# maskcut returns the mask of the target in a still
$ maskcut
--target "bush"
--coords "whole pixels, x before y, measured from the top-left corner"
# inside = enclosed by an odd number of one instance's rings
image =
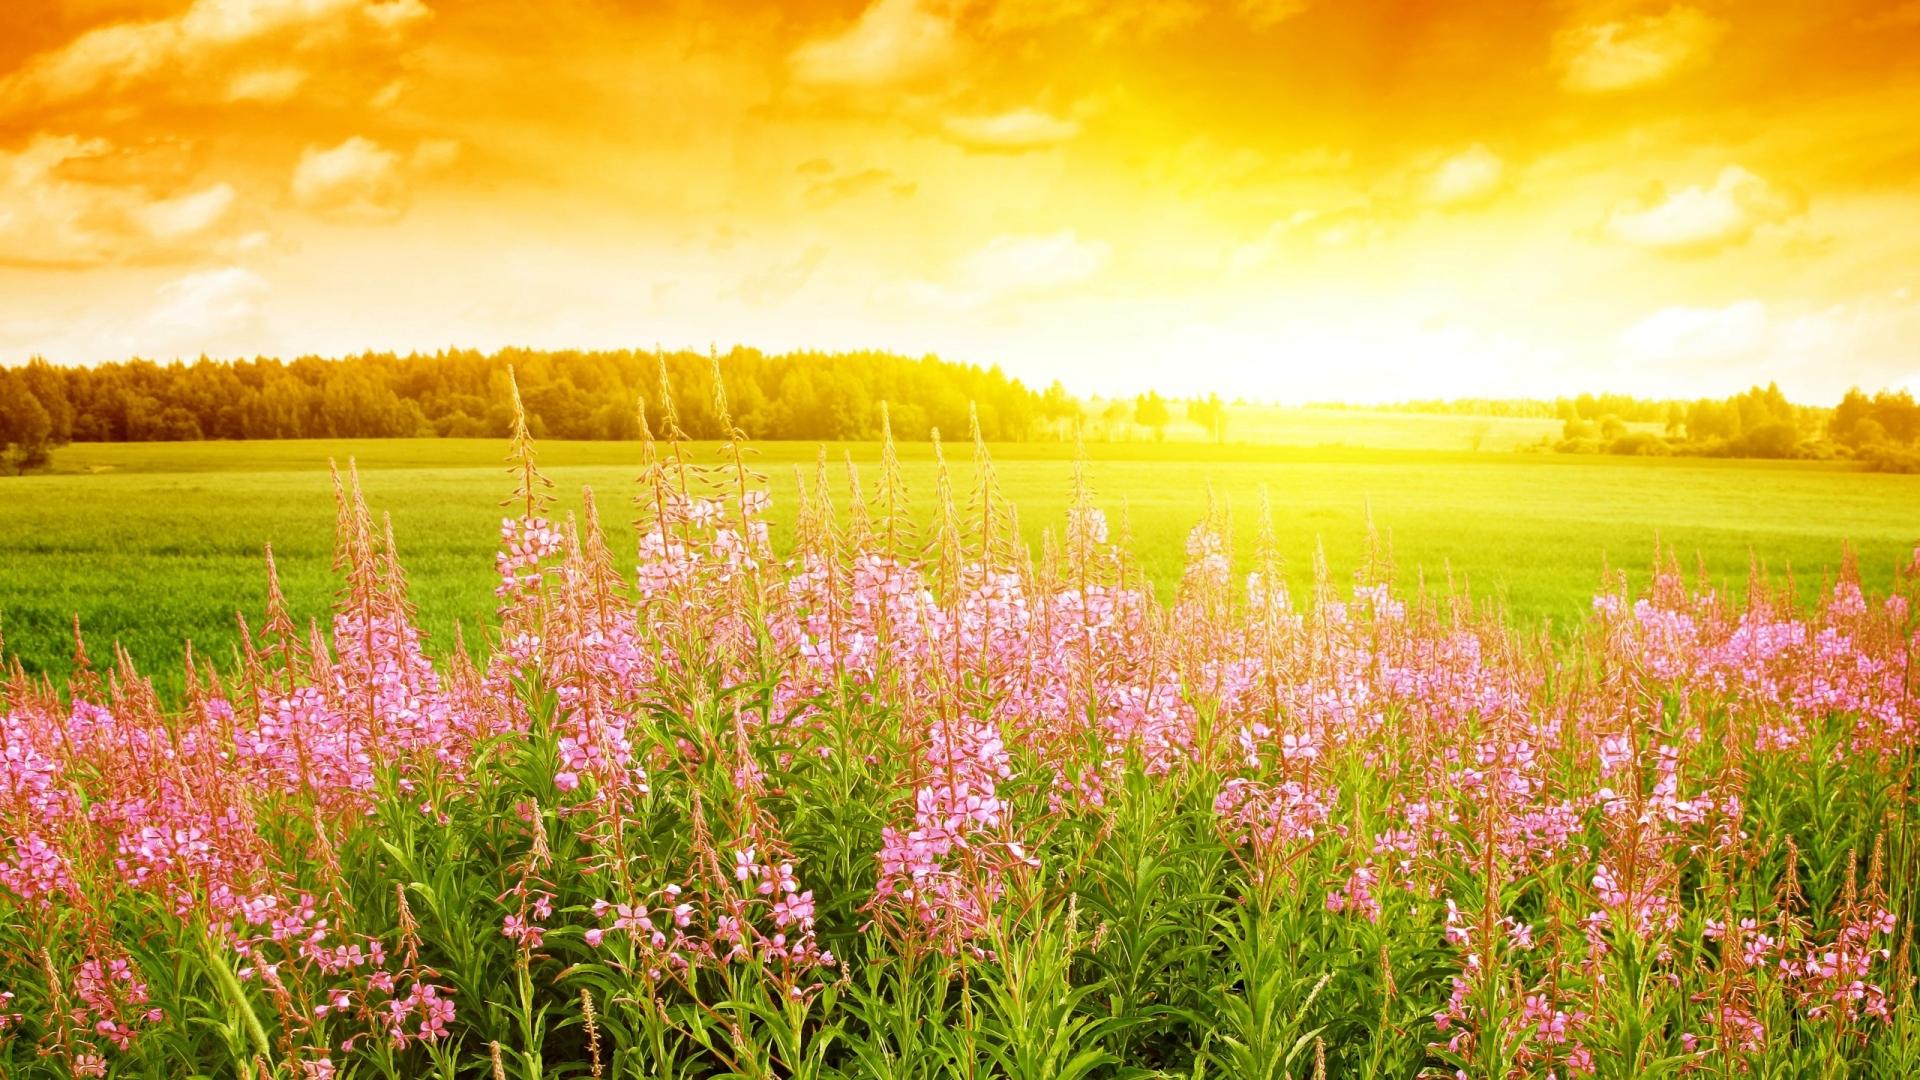
[[[1870,471],[1903,474],[1920,473],[1920,446],[1901,446],[1883,442],[1862,449],[1859,456]]]
[[[1672,448],[1666,439],[1648,432],[1630,432],[1614,439],[1607,446],[1606,451],[1610,454],[1626,456],[1669,456],[1672,452]]]

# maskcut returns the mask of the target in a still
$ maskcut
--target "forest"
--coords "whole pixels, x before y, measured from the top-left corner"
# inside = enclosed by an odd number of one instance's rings
[[[1048,422],[1057,426],[1078,413],[1078,404],[1058,384],[1038,393],[994,368],[878,352],[768,354],[746,347],[719,354],[642,351],[450,350],[428,355],[363,354],[351,357],[157,363],[139,359],[90,367],[57,366],[38,359],[0,373],[0,443],[7,448],[9,472],[42,465],[51,448],[71,442],[172,441],[215,439],[506,437],[511,425],[509,370],[517,380],[534,436],[559,439],[631,439],[640,436],[641,408],[656,428],[663,422],[663,382],[672,387],[680,430],[696,440],[723,434],[711,403],[717,372],[737,424],[755,439],[859,440],[879,437],[881,402],[887,403],[898,436],[922,440],[935,428],[956,436],[966,433],[970,409],[976,409],[983,436],[995,442],[1026,441]]]
[[[1089,406],[1056,382],[1038,392],[994,367],[875,351],[770,353],[739,346],[727,352],[455,350],[426,354],[367,353],[346,357],[156,363],[140,359],[88,367],[55,365],[40,359],[0,371],[0,471],[19,473],[47,465],[53,448],[69,443],[320,438],[506,437],[512,424],[508,379],[516,379],[533,435],[564,440],[638,439],[643,416],[656,428],[665,421],[663,387],[682,403],[673,420],[692,439],[712,439],[723,433],[713,405],[716,374],[738,427],[757,440],[865,440],[879,437],[884,402],[897,438],[926,439],[933,430],[962,435],[976,409],[982,434],[995,443],[1073,437]],[[1459,398],[1364,406],[1372,411],[1560,419],[1561,438],[1541,445],[1565,453],[1792,458],[1856,458],[1888,472],[1920,470],[1920,407],[1908,391],[1849,392],[1835,408],[1796,404],[1773,383],[1722,399],[1657,399],[1590,393],[1548,400]],[[1224,442],[1231,408],[1217,394],[1183,400],[1149,391],[1108,405],[1107,424],[1163,437],[1176,412]]]

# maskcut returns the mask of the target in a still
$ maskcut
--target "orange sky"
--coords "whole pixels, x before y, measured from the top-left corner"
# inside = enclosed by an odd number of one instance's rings
[[[1829,401],[1846,387],[1920,384],[1920,0],[1647,4],[1584,0],[1366,3],[1359,0],[881,0],[794,4],[467,0],[13,0],[0,6],[0,362],[434,348],[449,345],[879,347],[985,362],[1085,392],[1210,389],[1280,400],[1616,391],[1721,394],[1773,377],[1798,398]]]

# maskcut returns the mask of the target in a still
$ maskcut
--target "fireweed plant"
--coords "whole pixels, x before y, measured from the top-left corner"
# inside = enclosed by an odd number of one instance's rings
[[[1864,596],[1850,567],[1809,600],[1757,573],[1742,597],[1690,584],[1667,562],[1641,597],[1609,576],[1583,626],[1555,637],[1525,634],[1459,594],[1400,588],[1380,542],[1347,588],[1319,569],[1310,597],[1289,596],[1269,531],[1236,576],[1224,510],[1192,530],[1187,571],[1169,604],[1154,598],[1080,473],[1065,526],[1030,555],[977,436],[964,489],[941,467],[932,521],[913,520],[890,442],[874,480],[821,460],[787,557],[769,544],[766,495],[737,431],[715,461],[696,460],[670,407],[643,441],[636,543],[607,536],[589,492],[583,516],[555,520],[523,421],[512,441],[513,487],[497,553],[499,617],[483,648],[426,659],[393,538],[365,507],[352,466],[337,480],[339,596],[330,625],[294,626],[268,560],[265,615],[224,670],[189,654],[184,702],[164,704],[126,661],[78,664],[64,693],[12,666],[0,703],[0,1077],[511,1078],[1678,1077],[1920,1076],[1911,940],[1920,868],[1914,826],[1916,565],[1887,597]]]

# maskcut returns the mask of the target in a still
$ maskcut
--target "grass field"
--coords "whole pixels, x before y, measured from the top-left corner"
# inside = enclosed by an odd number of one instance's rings
[[[1503,601],[1524,624],[1564,623],[1583,612],[1606,563],[1644,580],[1657,540],[1735,588],[1744,580],[1750,554],[1773,568],[1816,579],[1836,568],[1844,543],[1855,545],[1866,583],[1882,589],[1920,536],[1920,478],[1861,473],[1840,465],[1703,460],[1620,460],[1512,453],[1132,442],[1088,445],[1095,492],[1117,521],[1123,492],[1139,558],[1164,596],[1181,573],[1184,539],[1213,496],[1231,506],[1244,555],[1266,491],[1294,584],[1309,581],[1316,542],[1323,544],[1335,574],[1350,572],[1362,548],[1367,512],[1391,538],[1404,580],[1420,569],[1436,583],[1450,571],[1478,596]],[[262,545],[271,541],[297,616],[320,615],[330,599],[334,508],[326,461],[355,459],[374,510],[389,512],[426,633],[443,648],[459,620],[471,628],[490,619],[499,500],[509,489],[498,442],[431,440],[79,445],[58,452],[55,473],[0,481],[0,632],[31,671],[64,674],[71,650],[69,621],[77,613],[98,659],[118,640],[164,690],[177,687],[182,638],[224,662],[237,639],[234,612],[256,618],[263,601]],[[996,471],[1030,541],[1064,520],[1073,450],[1056,443],[995,447]],[[626,511],[639,452],[634,444],[548,443],[539,452],[570,508],[591,485],[610,520]],[[818,448],[810,443],[760,445],[757,465],[772,477],[775,533],[792,521],[794,469],[811,471]],[[922,512],[928,509],[934,469],[928,444],[904,444],[909,486]],[[837,484],[850,453],[872,489],[879,448],[856,444],[828,447]],[[957,491],[973,483],[968,450],[952,452]]]
[[[1360,408],[1244,404],[1227,406],[1227,440],[1265,446],[1410,450],[1480,451],[1513,450],[1557,441],[1563,436],[1563,421],[1550,417],[1502,417],[1406,412]],[[1086,404],[1086,430],[1118,439],[1144,439],[1152,434],[1125,419],[1107,419],[1108,410],[1117,404],[1120,411],[1130,417],[1133,402],[1096,399]],[[1214,434],[1202,424],[1188,418],[1185,405],[1176,403],[1164,434],[1167,441],[1211,442]],[[1628,429],[1658,433],[1662,424],[1631,422]]]

